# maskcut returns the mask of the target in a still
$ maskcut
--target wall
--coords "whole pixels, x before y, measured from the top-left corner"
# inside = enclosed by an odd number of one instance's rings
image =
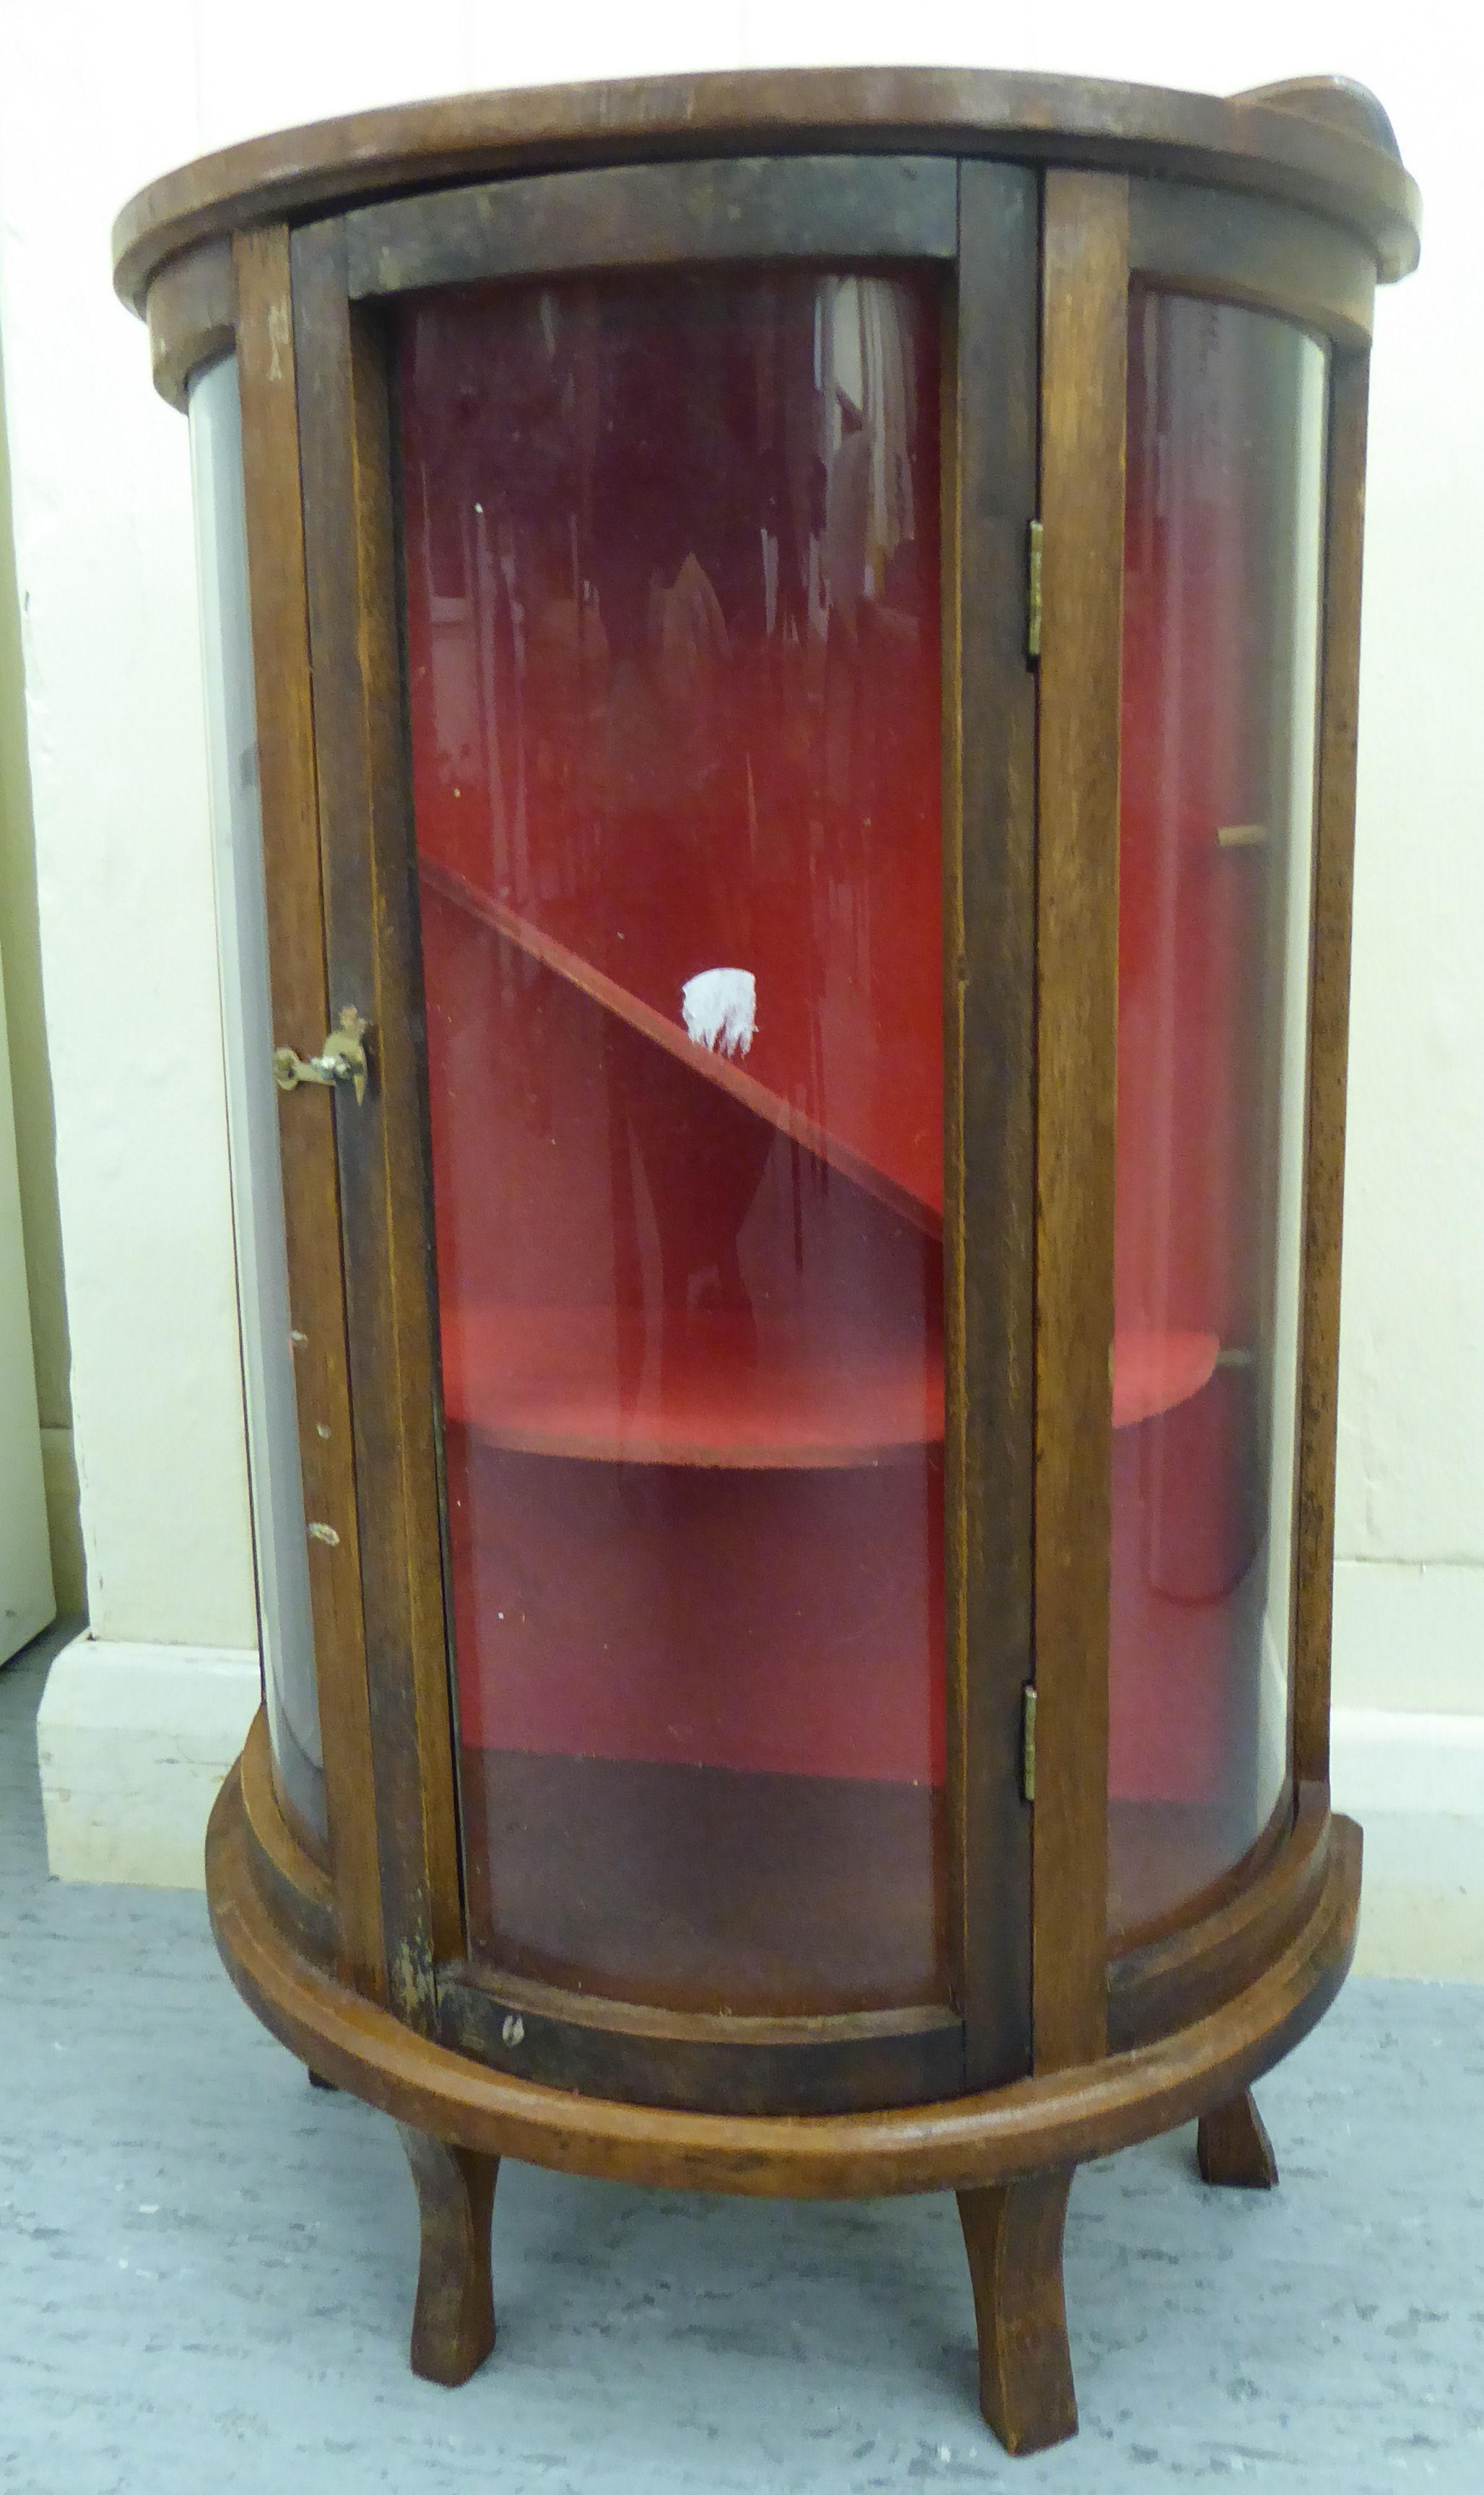
[[[1366,1945],[1374,1962],[1484,1967],[1484,1310],[1474,1281],[1484,1212],[1480,1091],[1484,991],[1475,964],[1483,873],[1484,490],[1471,110],[1482,65],[1477,20],[1448,19],[1445,77],[1428,15],[1313,0],[1254,0],[1234,16],[1139,0],[1116,14],[1083,0],[1014,18],[927,0],[910,14],[864,0],[731,0],[709,11],[581,4],[521,16],[475,6],[363,7],[354,20],[322,0],[235,12],[182,0],[46,14],[8,0],[0,116],[1,308],[10,384],[45,959],[74,1343],[74,1391],[97,1651],[235,1655],[244,1674],[252,1618],[213,981],[184,425],[151,396],[143,336],[108,296],[106,239],[112,211],[147,173],[253,131],[363,105],[466,86],[679,67],[905,57],[1084,71],[1221,91],[1330,66],[1361,77],[1383,97],[1428,200],[1423,271],[1378,303],[1367,572],[1339,1506],[1337,1776],[1374,1831]],[[54,146],[57,99],[65,95],[70,146]],[[188,1708],[193,1660],[173,1684]]]
[[[133,1688],[147,1718],[165,1714],[130,1649],[176,1662],[186,1717],[200,1699],[189,1652],[232,1656],[246,1710],[252,1687],[254,1625],[210,908],[197,628],[184,427],[148,390],[139,329],[109,301],[108,233],[120,195],[196,139],[192,15],[182,7],[129,13],[9,9],[4,21],[0,129],[0,268],[17,579],[20,584],[41,946],[52,1071],[57,1176],[71,1326],[73,1413],[93,1638],[85,1662],[113,1667],[106,1714]],[[84,1829],[108,1831],[110,1771],[126,1750],[118,1734],[101,1748],[102,1788],[93,1796],[94,1768],[60,1781]],[[178,1748],[177,1723],[146,1721],[139,1736],[165,1779]],[[86,1873],[109,1862],[82,1846],[59,1849],[56,1867]]]
[[[0,967],[5,1001],[0,1031],[0,1055],[8,1054],[14,1111],[15,1141],[30,1355],[40,1427],[46,1532],[56,1604],[64,1615],[81,1614],[85,1606],[77,1478],[72,1436],[68,1343],[36,893],[36,856],[31,817],[19,610],[11,532],[10,476],[4,426],[4,389],[0,377]]]

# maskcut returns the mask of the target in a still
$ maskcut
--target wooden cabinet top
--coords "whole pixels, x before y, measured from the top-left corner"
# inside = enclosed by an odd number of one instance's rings
[[[370,110],[244,141],[152,182],[124,208],[114,228],[115,283],[122,297],[142,313],[151,282],[164,263],[201,243],[263,222],[295,222],[383,197],[511,173],[654,159],[861,149],[996,156],[1036,163],[1110,167],[1272,198],[1315,212],[1354,231],[1374,250],[1382,281],[1405,276],[1418,261],[1420,202],[1381,107],[1366,90],[1343,79],[1306,78],[1224,99],[1104,80],[978,70],[861,68],[722,73],[486,92]]]

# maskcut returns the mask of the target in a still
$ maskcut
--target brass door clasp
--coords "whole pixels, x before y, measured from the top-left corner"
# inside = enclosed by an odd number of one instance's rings
[[[319,1055],[305,1061],[292,1047],[280,1046],[273,1051],[273,1077],[279,1089],[288,1093],[305,1084],[327,1086],[353,1082],[357,1105],[364,1101],[369,1069],[363,1040],[370,1028],[354,1006],[343,1007],[336,1028],[329,1032]]]

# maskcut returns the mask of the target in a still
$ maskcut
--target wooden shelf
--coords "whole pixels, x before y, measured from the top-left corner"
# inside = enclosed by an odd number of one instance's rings
[[[604,1308],[505,1308],[445,1310],[442,1328],[447,1415],[490,1444],[520,1452],[615,1462],[744,1468],[820,1468],[881,1464],[943,1441],[943,1348],[905,1337],[827,1340],[805,1322],[716,1310],[646,1312]],[[1120,1430],[1156,1416],[1199,1392],[1214,1372],[1218,1344],[1215,1335],[1121,1328],[1114,1346],[1114,1426]]]
[[[748,1468],[822,1468],[885,1463],[943,1439],[943,1393],[941,1346],[925,1357],[921,1341],[870,1340],[820,1346],[800,1322],[731,1313],[530,1308],[448,1312],[442,1328],[447,1413],[490,1444],[532,1453],[635,1463]]]
[[[457,873],[422,854],[417,863],[422,883],[513,944],[706,1081],[852,1181],[873,1197],[933,1237],[943,1236],[943,1209],[901,1184],[874,1161],[728,1059],[692,1040],[681,1024],[671,1021],[624,986]]]
[[[1113,1425],[1116,1431],[1151,1419],[1190,1399],[1207,1384],[1215,1370],[1220,1344],[1216,1333],[1163,1329],[1131,1325],[1115,1327],[1113,1354]]]
[[[941,1787],[828,1774],[774,1774],[633,1759],[532,1753],[464,1745],[461,1765],[471,1951],[508,1973],[606,1995],[698,2012],[722,1999],[734,2014],[818,2015],[941,2000],[946,1988],[935,1903],[944,1834]]]

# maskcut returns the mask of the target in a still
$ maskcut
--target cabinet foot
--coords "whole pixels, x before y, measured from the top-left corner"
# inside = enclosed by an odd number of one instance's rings
[[[452,2387],[465,2382],[489,2355],[496,2341],[490,2265],[491,2212],[500,2160],[455,2147],[410,2126],[397,2125],[417,2188],[420,2224],[420,2261],[410,2354],[412,2370],[421,2377]]]
[[[1077,2414],[1067,2331],[1062,2261],[1066,2212],[1073,2169],[1039,2173],[1006,2184],[961,2191],[957,2197],[973,2284],[977,2327],[982,2415],[1011,2454],[1037,2452],[1076,2433]]]
[[[1269,2190],[1278,2182],[1278,2169],[1271,2141],[1250,2090],[1243,2090],[1239,2095],[1200,2118],[1197,2140],[1197,2158],[1201,2178],[1209,2185]]]

